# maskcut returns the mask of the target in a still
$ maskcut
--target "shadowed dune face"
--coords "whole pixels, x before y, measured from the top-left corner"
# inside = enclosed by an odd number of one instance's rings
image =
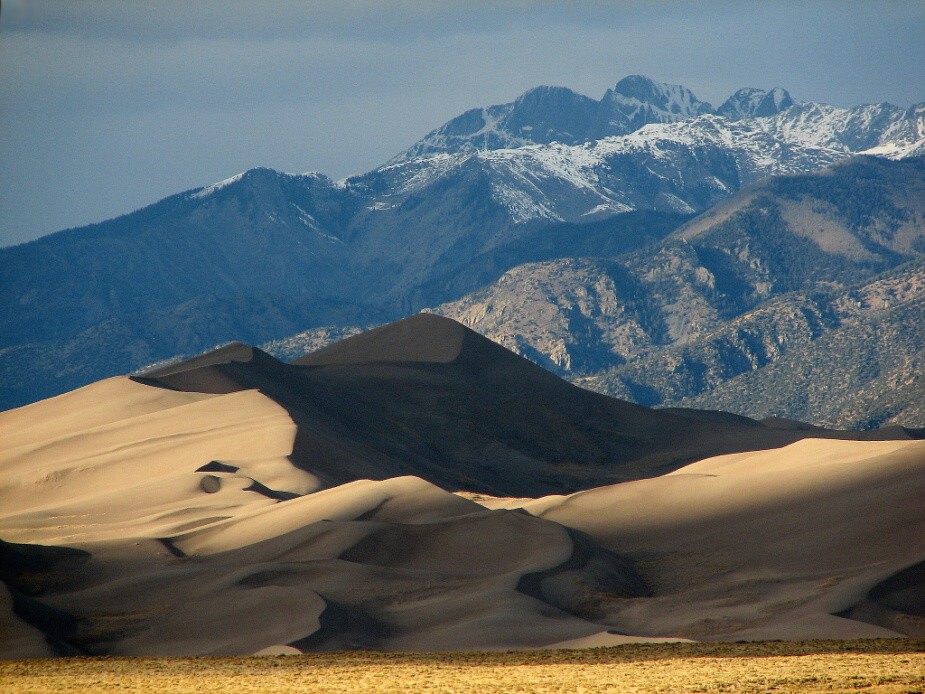
[[[925,560],[905,568],[882,581],[873,587],[861,601],[838,614],[838,616],[870,623],[905,634],[915,636],[925,636]]]
[[[146,375],[142,383],[181,391],[217,394],[255,388],[286,410],[299,429],[290,460],[329,486],[364,477],[379,479],[406,474],[418,475],[446,489],[478,491],[503,496],[530,496],[571,491],[663,473],[697,459],[722,453],[782,446],[804,437],[811,432],[763,426],[751,420],[692,412],[660,412],[579,389],[452,320],[429,314],[421,314],[347,339],[286,365],[257,350],[236,346]],[[857,437],[857,433],[814,431],[815,436]]]
[[[565,564],[576,582],[589,570],[571,534],[559,525],[518,512],[486,510],[413,477],[377,482],[358,482],[290,501],[260,508],[161,540],[85,542],[82,550],[3,544],[4,580],[12,600],[10,619],[43,635],[55,653],[178,655],[252,653],[277,644],[308,650],[359,648],[430,650],[540,646],[599,635],[606,644],[628,640],[606,635],[606,628],[571,613],[568,597],[548,602],[545,588],[526,592],[519,587],[525,576],[541,576]],[[611,581],[622,581],[628,591],[640,585],[629,563],[611,559]]]
[[[661,413],[581,391],[447,319],[423,316],[354,338],[289,366],[240,344],[135,379],[114,378],[0,416],[0,657],[65,654],[242,654],[271,649],[451,650],[604,645],[655,638],[731,639],[889,636],[920,633],[925,529],[925,442],[825,440],[846,433],[775,428],[715,413]],[[450,490],[466,489],[526,497],[475,502]],[[736,451],[679,467],[683,459],[707,451]],[[585,491],[531,498],[580,487]]]
[[[461,356],[467,341],[471,344],[473,340],[467,336],[470,331],[459,323],[429,314],[420,314],[411,318],[386,325],[351,337],[297,359],[293,363],[299,365],[324,365],[392,362],[407,363],[451,363]],[[491,346],[482,344],[483,350]],[[478,346],[473,351],[480,351]]]

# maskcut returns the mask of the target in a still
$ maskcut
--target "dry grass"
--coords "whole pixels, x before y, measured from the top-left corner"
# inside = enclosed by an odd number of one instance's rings
[[[578,651],[525,651],[497,653],[426,654],[346,653],[268,657],[176,658],[75,658],[0,662],[0,690],[4,692],[92,692],[103,691],[172,693],[179,692],[361,692],[372,694],[395,692],[623,692],[850,692],[905,693],[925,691],[925,639],[890,640],[638,645]]]

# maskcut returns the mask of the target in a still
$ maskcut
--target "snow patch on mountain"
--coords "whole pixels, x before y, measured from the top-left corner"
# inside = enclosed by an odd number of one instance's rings
[[[758,123],[759,119],[730,120],[709,114],[692,119],[647,125],[631,133],[574,145],[559,143],[453,154],[440,154],[387,165],[374,174],[392,180],[390,198],[381,197],[375,205],[395,204],[465,166],[482,174],[488,182],[494,200],[507,209],[514,224],[534,220],[573,221],[638,209],[654,209],[684,213],[694,212],[765,176],[814,171],[846,157],[844,150],[789,142],[780,134]]]
[[[895,160],[903,159],[911,157],[925,156],[925,138],[917,142],[903,145],[891,142],[868,149],[859,153],[863,155],[877,156]]]
[[[909,146],[925,138],[925,105],[920,104],[904,110],[891,104],[870,104],[849,108],[842,108],[816,102],[796,105],[772,117],[754,119],[756,125],[781,140],[794,145],[829,148],[847,153],[856,153],[891,144],[901,148]]]
[[[246,172],[242,172],[223,180],[202,188],[190,195],[191,198],[199,199],[207,197],[213,194],[219,190],[239,181],[243,178]]]
[[[690,90],[680,85],[658,83],[646,77],[637,75],[624,78],[598,101],[563,87],[542,86],[529,90],[510,103],[469,110],[432,132],[393,159],[393,163],[442,152],[457,153],[517,148],[534,144],[549,144],[555,142],[574,145],[604,137],[629,133],[648,123],[672,122],[712,112],[710,104],[698,100]]]

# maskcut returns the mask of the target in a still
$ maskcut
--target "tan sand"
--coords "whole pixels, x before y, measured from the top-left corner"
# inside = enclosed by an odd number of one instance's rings
[[[600,488],[566,497],[549,497],[520,505],[531,513],[585,532],[606,546],[632,558],[655,593],[654,598],[602,602],[606,622],[632,634],[678,634],[697,639],[782,638],[847,638],[897,635],[895,631],[832,615],[858,603],[876,583],[925,559],[925,442],[857,442],[808,439],[778,450],[721,456],[695,463],[663,477]]]
[[[117,377],[0,416],[0,657],[64,654],[190,655],[352,649],[439,651],[598,646],[650,639],[847,638],[925,633],[921,570],[925,556],[925,442],[805,439],[781,449],[710,457],[659,477],[536,499],[451,493],[408,472],[419,456],[436,478],[460,481],[480,472],[518,489],[532,486],[532,473],[571,475],[567,446],[556,449],[561,461],[544,460],[530,432],[588,447],[588,412],[614,428],[587,450],[634,448],[666,431],[679,448],[693,431],[701,446],[724,431],[734,432],[739,447],[761,426],[722,424],[717,416],[650,415],[641,408],[592,398],[504,355],[465,332],[438,321],[443,336],[409,356],[432,362],[366,367],[337,362],[288,367],[241,345],[159,373],[160,387]],[[496,438],[478,442],[449,427],[512,381],[516,390],[464,424]],[[365,359],[376,354],[367,338],[327,357]],[[610,476],[607,459],[573,466],[584,480]],[[384,334],[396,359],[408,338],[405,325]],[[564,402],[576,405],[561,428],[545,426]],[[535,403],[540,393],[546,404],[528,417],[511,409]],[[499,421],[518,426],[529,421],[512,439]],[[649,428],[640,440],[630,436],[634,422]],[[383,405],[395,391],[403,395],[392,410]],[[534,459],[497,443],[531,449]],[[539,486],[562,488],[552,477]],[[358,479],[368,469],[380,479]]]
[[[523,575],[554,569],[575,553],[573,539],[563,527],[520,513],[491,511],[415,477],[357,481],[313,493],[317,480],[289,462],[296,428],[286,411],[255,389],[212,395],[169,391],[118,377],[1,417],[0,426],[11,434],[0,456],[0,539],[20,545],[4,545],[7,577],[20,603],[4,600],[2,654],[9,657],[49,655],[48,637],[54,652],[178,655],[253,653],[269,648],[325,649],[363,647],[414,650],[539,647],[591,637],[594,644],[632,642],[517,589]],[[281,491],[300,496],[283,502],[267,493]],[[51,555],[35,545],[52,545]]]
[[[318,487],[312,475],[296,468],[285,458],[291,451],[297,429],[284,409],[254,390],[220,396],[168,391],[138,384],[126,378],[113,378],[35,405],[0,414],[4,445],[0,452],[0,537],[6,541],[59,544],[119,538],[157,538],[216,517],[234,515],[246,507],[273,505],[275,500],[244,490],[256,481],[268,488],[303,494]],[[216,459],[239,469],[236,473],[211,474],[220,479],[220,490],[213,494],[203,493],[201,485],[206,474],[196,470]]]

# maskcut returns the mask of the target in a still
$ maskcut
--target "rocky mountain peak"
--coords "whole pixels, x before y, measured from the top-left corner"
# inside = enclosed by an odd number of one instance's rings
[[[509,111],[498,123],[499,127],[513,136],[535,143],[547,144],[554,141],[573,144],[583,141],[586,137],[589,124],[593,119],[599,102],[565,87],[540,86],[524,93],[513,103]]]
[[[519,96],[514,103],[514,108],[529,108],[535,106],[542,106],[557,103],[564,100],[579,99],[590,99],[579,94],[570,88],[558,86],[542,85],[530,89]]]
[[[733,120],[739,120],[743,118],[763,117],[772,116],[794,105],[794,101],[786,90],[778,87],[768,90],[748,87],[740,89],[731,96],[717,109],[717,113]]]
[[[660,112],[664,115],[659,122],[668,122],[712,112],[712,108],[709,103],[701,101],[688,89],[680,85],[658,83],[648,77],[640,75],[633,75],[623,78],[604,98],[624,103],[629,106],[647,107],[651,112]]]

